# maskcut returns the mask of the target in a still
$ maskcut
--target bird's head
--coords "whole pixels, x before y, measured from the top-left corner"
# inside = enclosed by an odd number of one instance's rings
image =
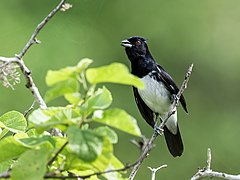
[[[140,56],[143,56],[147,54],[148,52],[148,47],[146,42],[146,38],[136,36],[132,36],[134,37],[131,37],[127,39],[122,41],[121,44],[124,48],[125,47],[126,52],[130,60],[134,60],[136,58]]]

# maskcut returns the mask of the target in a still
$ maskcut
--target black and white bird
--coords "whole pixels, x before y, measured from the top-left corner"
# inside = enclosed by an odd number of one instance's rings
[[[141,114],[148,124],[154,128],[155,124],[155,118],[160,116],[160,119],[164,119],[172,107],[173,101],[179,90],[176,84],[170,75],[155,61],[150,52],[147,45],[145,38],[141,37],[134,36],[122,41],[121,45],[125,47],[126,53],[131,63],[132,74],[136,75],[143,81],[144,85],[144,89],[138,89],[133,86],[133,91],[136,103]],[[183,143],[181,137],[177,120],[177,110],[168,120],[164,128],[164,134],[168,148],[170,152],[174,157],[182,155],[183,151]],[[183,109],[188,113],[186,103],[183,94],[180,99]]]

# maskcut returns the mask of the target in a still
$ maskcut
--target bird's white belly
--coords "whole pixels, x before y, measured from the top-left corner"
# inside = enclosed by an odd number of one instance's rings
[[[153,111],[160,114],[160,116],[163,115],[169,111],[171,107],[171,99],[170,101],[171,96],[169,92],[166,88],[164,84],[155,80],[148,75],[142,78],[141,78],[144,83],[144,89],[138,89],[140,96],[148,107]]]

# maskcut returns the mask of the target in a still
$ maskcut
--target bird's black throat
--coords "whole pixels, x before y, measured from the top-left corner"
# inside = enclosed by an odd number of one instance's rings
[[[156,69],[156,63],[152,57],[150,53],[148,53],[145,55],[138,56],[136,57],[129,61],[131,61],[131,66],[132,74],[133,74],[139,77],[140,78],[141,78],[145,76],[155,69]]]

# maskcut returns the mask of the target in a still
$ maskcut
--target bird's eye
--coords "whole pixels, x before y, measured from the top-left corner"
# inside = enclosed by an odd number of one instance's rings
[[[137,40],[135,44],[137,45],[141,45],[142,44],[141,41],[138,40],[138,42]]]

